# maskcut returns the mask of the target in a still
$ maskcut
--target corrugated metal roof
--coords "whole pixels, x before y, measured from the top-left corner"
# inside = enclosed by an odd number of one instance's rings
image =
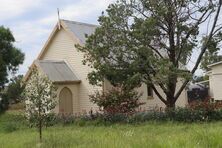
[[[54,82],[73,82],[80,81],[74,73],[70,68],[65,61],[59,61],[43,60],[40,60],[36,61],[36,63],[43,71],[49,78],[51,80]]]
[[[94,33],[96,28],[99,26],[95,25],[84,23],[72,21],[64,20],[62,20],[74,34],[75,35],[76,35],[81,42],[81,43],[85,44],[86,40],[86,36],[84,35],[88,35],[88,36]]]

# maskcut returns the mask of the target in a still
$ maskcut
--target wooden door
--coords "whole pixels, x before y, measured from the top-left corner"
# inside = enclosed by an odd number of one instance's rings
[[[65,114],[72,114],[73,112],[73,104],[72,93],[69,88],[66,87],[62,89],[59,96],[59,112]]]

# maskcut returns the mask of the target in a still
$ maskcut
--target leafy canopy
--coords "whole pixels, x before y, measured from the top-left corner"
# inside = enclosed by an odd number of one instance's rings
[[[19,49],[14,46],[15,39],[14,39],[13,35],[9,29],[2,26],[0,26],[0,90],[8,81],[7,77],[9,72],[13,72],[13,73],[17,71],[19,65],[23,63],[24,59],[24,55]]]
[[[98,20],[100,25],[93,35],[89,36],[87,41],[84,47],[77,46],[79,50],[85,53],[85,58],[83,62],[95,69],[88,76],[91,84],[98,85],[105,79],[109,80],[113,86],[124,85],[132,88],[139,87],[143,82],[151,86],[161,101],[165,103],[169,107],[174,107],[176,101],[189,81],[191,80],[193,75],[197,69],[203,56],[207,49],[211,45],[210,43],[221,30],[218,21],[222,0],[215,1],[201,0],[120,0],[115,3],[111,4]],[[187,70],[185,66],[189,63],[193,53],[198,55],[196,60],[192,69]],[[210,31],[203,35],[201,26],[206,22],[210,22],[206,29]],[[164,94],[163,96],[157,88],[159,86]]]
[[[6,88],[1,92],[0,109],[0,113],[8,109],[10,103],[11,104],[18,103],[22,101],[22,97],[21,95],[23,91],[25,86],[23,85],[22,84],[22,80],[23,76],[21,75],[17,75],[19,76],[16,76],[12,78],[11,79],[8,84]]]

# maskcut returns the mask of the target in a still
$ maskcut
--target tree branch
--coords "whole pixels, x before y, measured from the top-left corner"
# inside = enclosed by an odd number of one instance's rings
[[[192,74],[194,74],[198,67],[205,52],[207,48],[209,41],[212,39],[215,28],[218,20],[219,16],[221,10],[222,0],[219,0],[219,4],[218,9],[215,16],[212,28],[209,34],[207,39],[203,44],[201,49],[201,53],[199,55],[195,65],[192,70],[191,73]],[[175,96],[175,100],[173,101],[176,101],[186,86],[189,81],[190,80],[186,80],[180,88],[176,95]]]
[[[189,38],[192,33],[192,31],[198,27],[198,25],[202,24],[200,23],[203,22],[203,18],[204,20],[205,22],[206,20],[210,15],[212,12],[208,14],[206,18],[204,19],[205,15],[208,13],[209,9],[207,9],[202,15],[199,19],[198,18],[195,24],[188,32],[183,41],[185,43],[186,43],[188,38]],[[180,50],[177,57],[176,61],[178,64],[179,58],[180,60],[181,53],[183,50],[183,46],[181,46]]]
[[[167,102],[160,94],[157,90],[155,86],[152,84],[152,88],[157,96],[158,96],[159,99],[166,104],[167,104]]]
[[[157,53],[159,57],[163,59],[164,59],[164,58],[160,52],[155,48],[151,45],[148,44],[147,46],[153,50],[155,53],[156,51],[156,55]]]

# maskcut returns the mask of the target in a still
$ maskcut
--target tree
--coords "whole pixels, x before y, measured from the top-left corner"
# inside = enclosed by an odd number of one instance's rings
[[[170,108],[174,108],[177,100],[199,66],[202,58],[210,43],[221,30],[222,26],[218,23],[221,7],[222,0],[213,1],[211,0],[120,0],[115,3],[108,6],[108,10],[99,17],[100,26],[96,30],[94,34],[88,37],[87,41],[84,47],[77,45],[77,48],[84,53],[85,57],[83,63],[91,66],[94,70],[88,76],[91,84],[98,85],[105,79],[109,80],[114,86],[120,83],[127,83],[134,87],[138,87],[138,84],[145,83],[152,88],[160,100]],[[192,69],[187,70],[186,65],[194,54],[198,56]],[[161,88],[165,95],[162,95],[157,88],[157,86]],[[210,31],[203,34],[203,30]],[[180,80],[182,85],[177,85]],[[204,30],[202,26],[207,27]]]
[[[4,28],[3,26],[0,26],[0,91],[8,81],[8,76],[9,72],[13,72],[14,73],[18,70],[18,66],[23,63],[24,59],[24,54],[17,48],[14,45],[15,40],[12,33],[11,32],[8,28]]]
[[[208,65],[221,61],[222,61],[222,55],[219,55],[219,52],[221,44],[220,45],[222,38],[222,32],[219,32],[209,43],[209,45],[206,52],[205,53],[201,62],[201,64],[200,68],[205,71],[209,71]]]
[[[44,122],[47,122],[47,120],[46,120],[50,112],[51,111],[55,108],[56,104],[56,96],[57,98],[56,92],[56,88],[53,84],[45,75],[38,72],[37,69],[38,68],[33,68],[32,73],[31,71],[31,76],[26,85],[23,96],[26,101],[26,107],[27,115],[30,121],[34,122],[37,126],[39,130],[39,134],[40,142],[42,142],[42,129]]]
[[[195,75],[193,78],[192,82],[195,83],[201,82],[209,80],[209,76],[208,75],[198,76]]]
[[[1,102],[0,105],[0,112],[2,112],[8,109],[9,104],[18,103],[21,101],[22,101],[22,99],[21,95],[24,89],[25,85],[22,85],[22,80],[23,76],[21,75],[17,75],[19,76],[16,76],[12,78],[11,79],[7,87],[4,88],[6,89],[3,89],[0,95],[2,100],[0,102]]]
[[[18,75],[18,76],[13,77],[10,81],[8,85],[4,94],[3,95],[4,98],[8,98],[6,99],[11,103],[17,103],[21,101],[22,101],[22,99],[21,95],[25,87],[25,85],[22,85],[22,81],[23,77],[22,75]]]
[[[208,52],[207,51],[203,57],[202,61],[201,62],[201,69],[205,71],[205,72],[210,70],[208,67],[208,65],[218,62],[222,61],[222,55],[219,55],[218,52],[212,53]]]

